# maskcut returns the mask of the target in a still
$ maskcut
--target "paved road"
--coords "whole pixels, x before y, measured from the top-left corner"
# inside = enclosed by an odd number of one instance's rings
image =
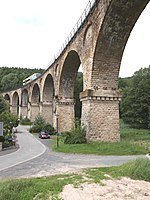
[[[43,140],[36,138],[29,133],[27,131],[24,126],[20,126],[18,130],[20,131],[17,135],[19,142],[20,146],[19,150],[11,154],[3,156],[0,156],[0,179],[13,178],[27,177],[42,176],[57,174],[68,172],[77,171],[82,168],[94,167],[107,166],[112,166],[119,165],[123,163],[141,156],[105,156],[89,155],[69,154],[52,152],[52,150],[47,147],[51,145],[51,140]]]

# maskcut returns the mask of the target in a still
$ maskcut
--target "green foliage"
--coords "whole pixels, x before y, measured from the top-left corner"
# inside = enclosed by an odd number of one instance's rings
[[[80,124],[78,123],[80,122],[76,122],[76,124],[75,128],[73,128],[70,132],[66,132],[65,134],[65,138],[64,143],[67,144],[80,144],[85,143],[87,142],[86,137],[86,133],[84,128],[82,128]]]
[[[5,140],[4,136],[1,136],[0,134],[0,142],[4,142]]]
[[[140,180],[150,181],[150,161],[149,159],[145,159],[141,158],[142,159],[136,159],[135,161],[131,161],[122,165],[121,167],[118,167],[118,169],[112,173],[114,175],[118,177],[119,176],[127,176],[133,179]]]
[[[124,121],[129,124],[133,127],[142,128],[149,128],[150,120],[150,65],[149,68],[140,69],[139,71],[135,72],[134,76],[132,78],[130,86],[126,87],[123,92],[123,95],[120,107],[121,109],[121,115]]]
[[[0,67],[0,90],[1,92],[9,90],[18,88],[22,86],[22,83],[24,79],[31,75],[35,73],[42,73],[45,71],[42,69],[35,69],[21,68],[17,68],[11,67],[13,68],[4,67]]]
[[[15,115],[7,111],[0,114],[0,121],[3,121],[4,123],[4,130],[5,128],[9,129],[10,127],[10,123],[12,123],[12,126],[17,127],[18,125],[18,117]]]
[[[0,97],[0,113],[5,112],[3,111],[8,111],[9,109],[9,107],[5,99],[1,96]]]
[[[30,132],[34,132],[37,133],[41,131],[44,131],[50,134],[52,134],[54,131],[54,129],[52,125],[48,123],[46,123],[46,122],[42,116],[40,115],[38,115],[35,119],[34,123],[33,121],[33,125],[30,129]]]
[[[125,124],[121,122],[120,136],[121,134],[121,141],[119,142],[92,142],[84,144],[64,144],[64,140],[62,137],[59,141],[60,143],[59,148],[56,148],[54,144],[53,149],[53,150],[61,152],[70,153],[77,153],[88,154],[107,155],[139,155],[146,154],[150,151],[149,147],[150,137],[150,132],[149,130],[141,129],[135,129],[131,128]]]
[[[33,121],[33,126],[31,127],[30,132],[39,132],[43,130],[43,126],[45,125],[45,121],[43,117],[40,115],[38,115],[35,119],[34,123]]]
[[[30,118],[29,120],[26,116],[24,119],[23,117],[20,121],[20,124],[23,125],[31,125],[32,124],[30,120]]]
[[[81,175],[75,174],[70,174],[66,175],[63,175],[38,178],[18,179],[10,180],[0,181],[0,199],[3,200],[34,200],[49,200],[47,199],[56,200],[60,200],[59,195],[59,194],[63,189],[65,185],[70,184],[76,184],[76,185],[83,182],[82,177]]]
[[[51,135],[55,133],[55,132],[54,128],[51,124],[47,123],[43,126],[43,131],[44,131],[49,134]]]

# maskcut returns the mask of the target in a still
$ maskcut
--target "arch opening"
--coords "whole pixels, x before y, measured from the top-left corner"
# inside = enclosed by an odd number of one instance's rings
[[[132,30],[134,26],[140,15],[150,0],[138,1],[139,0],[131,1],[125,1],[127,2],[116,0],[112,0],[110,5],[108,9],[98,36],[95,52],[93,61],[92,80],[92,87],[98,87],[98,89],[108,89],[113,90],[118,88],[118,79],[121,61],[125,46]]]
[[[62,71],[60,81],[59,94],[60,92],[60,98],[73,99],[74,97],[74,88],[77,75],[78,70],[81,63],[78,53],[75,51],[73,50],[69,52],[65,60]]]
[[[54,84],[52,76],[49,74],[46,78],[44,83],[43,96],[43,102],[52,102],[54,97]]]
[[[4,98],[10,105],[10,96],[7,94],[5,94]]]
[[[22,92],[21,98],[22,106],[27,106],[28,104],[28,93],[27,89],[24,89]]]
[[[33,104],[39,104],[40,100],[40,90],[38,84],[35,84],[32,91],[31,102]]]
[[[13,95],[12,100],[12,110],[13,114],[18,115],[19,115],[19,96],[17,92],[16,91]]]
[[[56,111],[58,112],[59,116],[60,123],[59,126],[62,132],[64,131],[68,131],[72,128],[74,127],[75,117],[81,118],[81,112],[82,104],[80,103],[79,96],[79,89],[77,84],[77,80],[79,85],[81,81],[82,86],[81,86],[83,91],[83,81],[82,74],[81,72],[79,76],[78,73],[78,71],[81,64],[81,61],[79,56],[77,52],[73,50],[71,50],[68,54],[64,62],[64,63],[61,74],[59,84],[59,92],[57,102],[57,107]],[[78,99],[76,102],[76,98]],[[80,79],[79,77],[80,75]],[[77,110],[78,108],[78,112]]]
[[[53,78],[51,74],[48,74],[45,80],[43,90],[43,98],[42,111],[42,115],[47,122],[51,124],[53,124],[53,121],[55,109],[54,104],[55,106],[54,101],[54,92],[55,94],[54,87],[54,83]]]

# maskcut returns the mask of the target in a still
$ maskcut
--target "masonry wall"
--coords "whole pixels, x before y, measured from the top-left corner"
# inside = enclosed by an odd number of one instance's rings
[[[40,113],[39,105],[34,104],[36,105],[31,105],[31,116],[30,120],[33,122],[38,114]]]
[[[21,116],[23,117],[27,117],[28,115],[28,110],[27,106],[22,106],[21,109]]]
[[[51,124],[53,124],[53,104],[51,103],[44,103],[46,104],[42,104],[41,113],[40,113],[45,120],[47,122]]]
[[[116,100],[109,100],[99,98],[98,101],[95,97],[95,99],[85,100],[82,101],[82,113],[83,111],[82,120],[82,124],[84,124],[86,130],[87,136],[88,141],[93,141],[97,140],[102,141],[116,141],[120,140],[119,127],[119,102],[116,98]]]
[[[58,104],[57,107],[57,112],[59,116],[58,119],[58,130],[59,132],[63,132],[70,131],[74,126],[74,104],[65,104],[61,103],[63,104]],[[55,128],[56,126],[56,117],[55,119]]]

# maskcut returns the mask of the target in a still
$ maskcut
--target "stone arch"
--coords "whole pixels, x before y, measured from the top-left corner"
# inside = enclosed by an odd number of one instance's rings
[[[101,25],[97,39],[93,57],[93,62],[92,66],[90,83],[91,87],[90,89],[84,92],[82,99],[82,122],[86,128],[88,140],[115,141],[120,139],[119,128],[119,103],[120,95],[118,89],[118,79],[121,61],[124,49],[130,34],[137,20],[149,1],[150,0],[146,0],[140,1],[139,0],[129,1],[112,0],[110,4],[105,12],[105,16]]]
[[[28,90],[26,89],[24,89],[21,94],[21,100],[22,106],[27,106],[28,104]]]
[[[124,49],[131,32],[134,26],[140,15],[150,0],[145,0],[141,1],[137,0],[132,1],[128,1],[112,0],[110,5],[107,11],[101,27],[97,41],[93,62],[93,65],[91,81],[92,88],[97,87],[98,89],[113,90],[117,89],[118,85],[118,79],[121,61]]]
[[[61,132],[68,131],[72,128],[74,127],[74,120],[75,116],[74,107],[74,88],[77,74],[79,67],[81,63],[79,56],[77,52],[73,50],[71,50],[68,54],[64,62],[60,77],[59,86],[59,93],[58,95],[56,111],[58,112],[59,116],[59,128]]]
[[[39,104],[40,102],[40,89],[37,83],[35,83],[33,87],[31,98],[31,104]]]
[[[9,105],[10,103],[10,98],[9,94],[5,94],[4,98],[8,103]]]
[[[73,50],[71,50],[68,54],[65,60],[62,70],[60,78],[59,87],[59,96],[62,98],[66,98],[73,99],[74,93],[74,87],[77,74],[79,67],[81,63],[80,57],[79,56],[77,52]]]
[[[19,115],[19,96],[17,92],[14,92],[13,96],[12,97],[12,113],[16,115]]]
[[[21,110],[21,115],[23,118],[28,116],[28,100],[29,102],[28,90],[27,89],[23,89],[22,93],[21,94],[21,107],[22,105]]]
[[[33,87],[31,96],[30,111],[30,117],[31,121],[34,121],[38,114],[39,116],[40,112],[40,89],[37,83],[35,83]]]
[[[55,112],[54,103],[54,94],[55,92],[54,87],[54,83],[53,78],[51,74],[48,74],[45,79],[43,89],[43,93],[42,97],[43,95],[42,101],[43,99],[42,108],[42,115],[46,121],[50,123],[51,124],[53,124],[53,116],[54,118],[53,113]]]
[[[54,97],[54,85],[53,76],[52,78],[51,74],[48,74],[45,80],[43,90],[43,102],[52,102]]]

